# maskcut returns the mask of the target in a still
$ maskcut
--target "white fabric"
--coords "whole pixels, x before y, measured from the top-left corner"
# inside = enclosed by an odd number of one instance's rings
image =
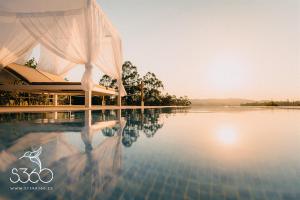
[[[71,62],[56,55],[50,51],[46,48],[42,46],[41,45],[40,52],[40,57],[38,63],[37,68],[42,70],[51,74],[59,75],[63,75],[65,74],[75,66],[76,64]]]
[[[31,59],[32,54],[33,50],[34,49],[31,49],[29,50],[22,56],[18,58],[19,59],[14,62],[21,65],[27,64],[25,63],[30,59]]]
[[[53,74],[63,74],[77,64],[81,64],[85,65],[85,72],[82,78],[83,90],[91,90],[94,86],[92,79],[92,70],[93,66],[97,67],[105,73],[118,80],[120,84],[120,92],[123,96],[126,94],[121,82],[122,53],[120,37],[114,28],[110,23],[101,9],[97,4],[95,0],[27,0],[23,2],[19,0],[0,0],[0,30],[1,44],[0,64],[6,65],[25,55],[37,42],[41,44],[41,57],[37,67]],[[2,26],[6,20],[13,22],[3,29]],[[9,51],[5,50],[9,48]]]
[[[23,28],[16,17],[4,17],[0,19],[0,69],[7,65],[25,57],[32,49],[36,44],[36,42],[33,37],[31,37],[29,33],[25,31],[21,31]]]
[[[97,60],[95,62],[95,66],[96,66],[102,71],[106,74],[118,80],[118,85],[120,92],[122,96],[126,95],[126,91],[122,83],[122,64],[123,60],[122,49],[122,44],[121,39],[117,31],[116,30],[104,15],[103,21],[104,19],[105,23],[104,21],[105,26],[104,30],[105,30],[103,39],[102,44],[101,53]],[[120,66],[118,67],[113,67],[115,66]]]
[[[5,12],[16,13],[26,13],[45,12],[49,12],[66,11],[70,10],[81,9],[85,7],[87,1],[85,0],[1,0],[1,5],[0,10]]]

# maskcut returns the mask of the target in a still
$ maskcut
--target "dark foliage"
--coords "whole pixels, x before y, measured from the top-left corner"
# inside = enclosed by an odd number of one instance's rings
[[[147,73],[142,77],[139,75],[137,67],[133,65],[130,61],[126,61],[122,67],[123,72],[122,77],[123,84],[128,95],[122,98],[122,105],[141,105],[142,97],[142,90],[143,92],[144,105],[161,106],[189,106],[191,103],[187,96],[181,97],[177,97],[174,95],[164,94],[162,93],[164,86],[161,80],[159,80],[155,74],[150,72]],[[117,88],[117,84],[115,79],[111,79],[109,76],[105,75],[100,79],[99,84],[108,87]],[[105,99],[107,104],[112,104],[109,99]]]
[[[25,63],[25,66],[36,69],[37,65],[37,63],[34,57],[32,58]]]

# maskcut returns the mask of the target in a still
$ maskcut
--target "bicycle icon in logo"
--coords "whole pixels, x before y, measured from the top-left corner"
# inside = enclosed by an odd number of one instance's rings
[[[14,168],[10,171],[14,176],[15,177],[10,177],[10,181],[13,183],[26,183],[30,182],[33,183],[37,183],[40,181],[43,183],[50,183],[53,179],[53,171],[48,168],[42,168],[42,165],[39,157],[42,152],[42,147],[41,147],[37,150],[33,151],[29,151],[19,158],[20,159],[28,158],[30,161],[38,166],[38,171],[35,167],[29,174],[28,172],[28,168],[18,168],[20,169]]]

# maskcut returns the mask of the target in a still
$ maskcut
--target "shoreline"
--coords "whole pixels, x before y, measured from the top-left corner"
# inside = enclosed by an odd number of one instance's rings
[[[24,112],[28,113],[47,112],[62,112],[75,111],[96,110],[120,110],[141,109],[152,109],[173,108],[235,108],[256,109],[292,109],[299,110],[300,106],[199,106],[195,105],[187,106],[120,106],[93,106],[90,108],[86,108],[86,107],[82,105],[62,106],[42,106],[36,105],[38,106],[0,106],[0,113],[20,113]]]
[[[300,106],[249,106],[233,105],[192,105],[189,107],[229,107],[236,108],[234,107],[239,108],[291,108],[300,109]]]
[[[20,113],[24,112],[28,113],[43,112],[60,112],[75,111],[96,110],[120,110],[139,109],[149,109],[170,108],[190,108],[190,106],[93,106],[90,108],[86,108],[85,106],[81,105],[76,106],[72,105],[73,106],[6,106],[0,107],[0,113]]]

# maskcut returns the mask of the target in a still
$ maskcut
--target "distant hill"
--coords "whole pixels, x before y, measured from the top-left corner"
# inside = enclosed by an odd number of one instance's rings
[[[242,104],[248,103],[252,103],[256,101],[247,99],[233,98],[228,98],[226,99],[191,99],[192,106],[238,106]]]

